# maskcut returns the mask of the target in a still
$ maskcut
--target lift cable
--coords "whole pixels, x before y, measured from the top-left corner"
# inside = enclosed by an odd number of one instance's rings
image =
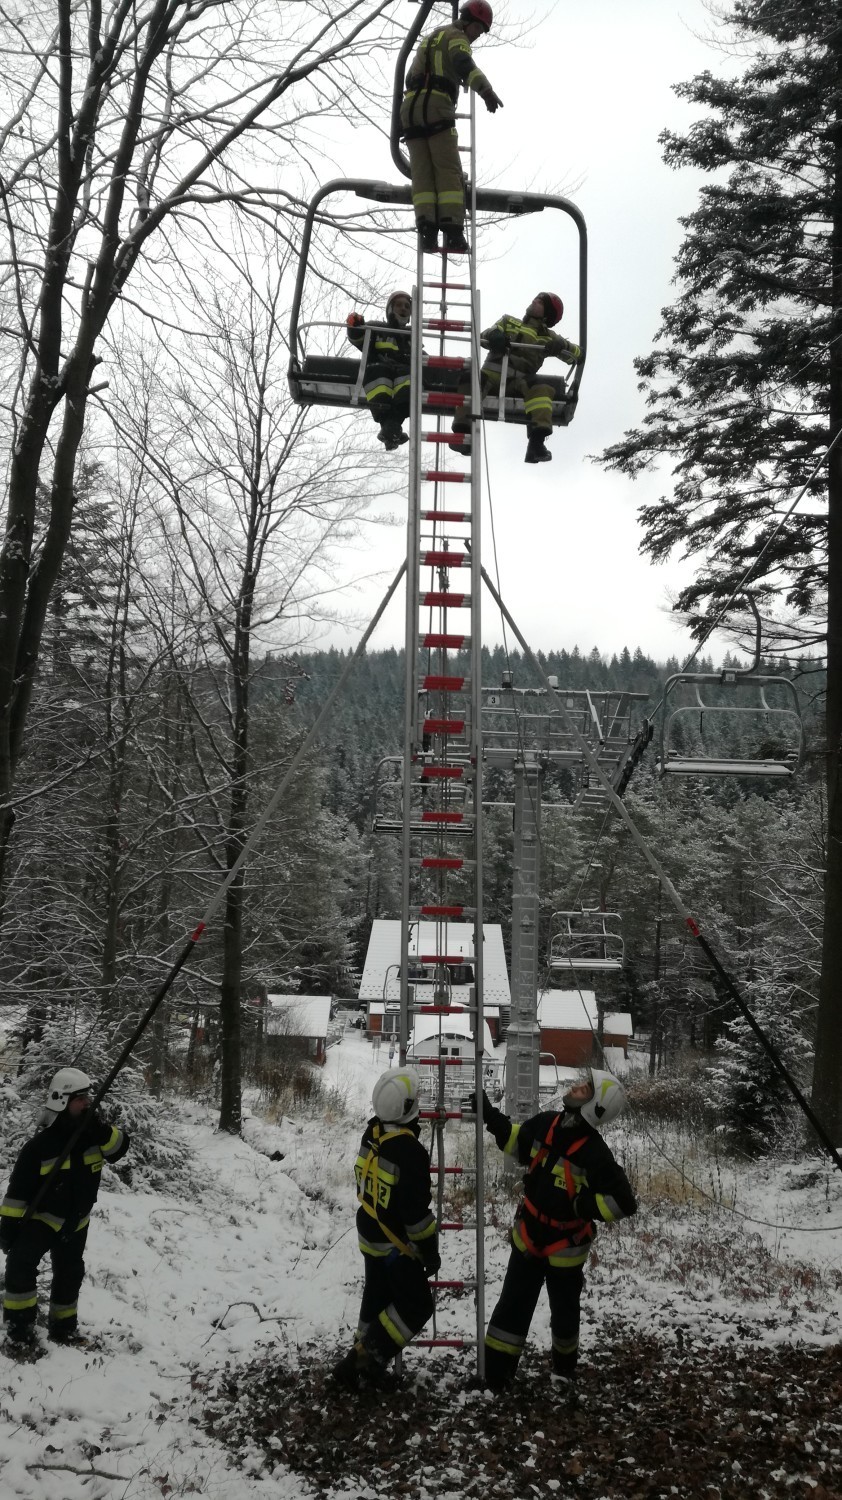
[[[690,1176],[682,1165],[676,1162],[656,1139],[640,1116],[633,1103],[631,1103],[631,1114],[641,1132],[653,1146],[658,1155],[676,1170],[695,1192],[715,1206],[747,1222],[780,1231],[808,1233],[840,1232],[842,1224],[817,1226],[808,1226],[776,1223],[750,1215],[717,1199]],[[597,1047],[605,1067],[609,1068],[604,1045],[593,1025],[585,1003],[581,987],[576,977],[576,990],[582,1002],[582,1006],[591,1034],[593,1044]],[[575,960],[570,959],[570,967],[575,976]]]
[[[323,723],[345,686],[406,572],[407,564],[405,559],[358,644],[292,759],[281,781],[262,811],[225,878],[214,893],[201,918],[182,948],[123,1048],[92,1098],[91,1109],[96,1109],[129,1059],[137,1044],[225,897],[313,744]],[[83,1133],[85,1126],[84,1116],[52,1165],[35,1196],[24,1212],[21,1222],[30,1219],[41,1203],[47,1190]]]
[[[734,981],[721,962],[713,947],[684,903],[657,856],[639,830],[586,739],[568,713],[561,696],[555,689],[511,616],[487,571],[481,568],[482,577],[501,611],[505,616],[526,657],[559,707],[563,722],[578,744],[587,763],[602,785],[626,826],[635,844],[661,882],[662,887],[673,907],[702,950],[711,968],[742,1014],[778,1073],[782,1078],[837,1168],[842,1172],[842,1156],[787,1067],[757,1021]]]

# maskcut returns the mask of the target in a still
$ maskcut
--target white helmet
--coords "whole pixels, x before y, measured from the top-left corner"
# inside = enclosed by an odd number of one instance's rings
[[[384,1123],[407,1123],[416,1119],[419,1112],[419,1096],[421,1081],[418,1071],[411,1066],[396,1070],[390,1070],[381,1075],[373,1088],[372,1103],[375,1115]]]
[[[46,1104],[46,1110],[55,1117],[63,1111],[72,1095],[92,1089],[92,1081],[88,1075],[79,1069],[72,1067],[65,1067],[56,1072],[49,1086]]]
[[[592,1096],[581,1108],[579,1112],[582,1118],[595,1128],[602,1128],[617,1119],[627,1105],[627,1096],[624,1088],[617,1078],[605,1071],[591,1069],[590,1073],[594,1091]]]

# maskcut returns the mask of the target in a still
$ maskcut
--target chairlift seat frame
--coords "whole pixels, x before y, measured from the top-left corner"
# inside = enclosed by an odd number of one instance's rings
[[[802,764],[804,753],[804,729],[795,688],[790,680],[781,676],[734,669],[715,673],[680,672],[670,676],[665,685],[660,738],[656,769],[659,775],[697,775],[769,778],[783,781],[792,779]],[[781,758],[768,756],[760,758],[714,755],[686,755],[670,748],[671,731],[675,721],[690,716],[748,716],[756,721],[760,715],[793,727],[792,748]],[[751,704],[716,704],[705,702],[701,689],[713,686],[741,692],[754,689],[759,690],[759,702]],[[677,705],[667,712],[670,695],[680,684],[695,688],[695,703]],[[767,703],[766,690],[771,687],[780,688],[791,701],[793,707],[780,707]]]
[[[300,255],[291,313],[289,345],[291,355],[288,373],[289,389],[294,400],[301,405],[320,405],[351,410],[360,409],[360,359],[309,353],[304,344],[301,308],[314,226],[331,194],[348,193],[375,203],[411,208],[410,185],[388,183],[371,179],[333,179],[318,190],[310,202],[304,222]],[[577,340],[584,353],[568,378],[539,371],[534,380],[553,388],[552,425],[568,426],[576,410],[579,388],[584,371],[587,342],[587,232],[583,216],[575,205],[561,196],[490,189],[476,189],[477,210],[497,217],[526,215],[553,209],[572,219],[577,229],[579,246],[578,327]],[[434,367],[423,372],[423,410],[440,414],[441,407],[430,397],[454,394],[461,377],[466,383],[470,376],[470,358],[466,358],[464,371]],[[484,418],[523,426],[528,421],[520,398],[486,395],[482,401]]]
[[[581,908],[576,910],[555,912],[552,918],[552,927],[560,923],[562,930],[553,932],[550,944],[549,966],[551,970],[584,971],[596,973],[610,973],[622,970],[624,959],[624,940],[620,930],[621,918],[619,913],[590,908]],[[600,955],[589,950],[601,945],[604,951]]]

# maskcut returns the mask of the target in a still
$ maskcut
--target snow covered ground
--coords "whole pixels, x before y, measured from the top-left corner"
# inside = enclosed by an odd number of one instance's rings
[[[227,1366],[232,1374],[262,1355],[285,1376],[302,1359],[331,1359],[345,1346],[356,1321],[361,1274],[355,1239],[352,1166],[373,1083],[388,1058],[350,1030],[329,1054],[324,1079],[335,1095],[327,1118],[247,1122],[242,1140],[215,1134],[213,1113],[192,1103],[173,1103],[173,1131],[194,1163],[195,1198],[125,1188],[101,1193],[88,1244],[88,1275],[80,1302],[81,1321],[101,1346],[85,1350],[54,1348],[32,1365],[3,1360],[0,1370],[0,1495],[31,1500],[155,1500],[198,1493],[214,1500],[291,1500],[316,1493],[305,1479],[257,1445],[235,1456],[202,1424],[208,1384]],[[839,1342],[842,1299],[842,1178],[814,1162],[783,1168],[763,1166],[714,1183],[709,1166],[689,1151],[676,1167],[663,1164],[655,1144],[632,1124],[611,1142],[637,1176],[643,1206],[636,1220],[600,1235],[597,1257],[589,1272],[583,1339],[586,1358],[601,1343],[600,1328],[609,1323],[677,1344],[830,1346]],[[493,1153],[496,1207],[487,1235],[488,1302],[492,1305],[506,1262],[505,1231],[516,1189]],[[473,1250],[471,1233],[447,1237],[445,1270],[468,1275]],[[446,1326],[469,1333],[473,1322],[472,1300],[464,1298],[445,1314]],[[698,1182],[696,1206],[674,1202],[681,1171]],[[548,1317],[543,1305],[533,1325],[532,1341],[539,1350],[548,1344]],[[430,1355],[410,1353],[407,1366]],[[347,1487],[328,1492],[348,1500]]]

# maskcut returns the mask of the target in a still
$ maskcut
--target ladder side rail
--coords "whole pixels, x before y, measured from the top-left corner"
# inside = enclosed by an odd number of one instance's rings
[[[471,355],[471,435],[472,441],[471,488],[471,733],[474,764],[473,813],[475,861],[474,898],[476,913],[474,921],[474,1009],[475,1092],[478,1096],[475,1122],[476,1184],[475,1194],[476,1286],[475,1290],[477,1374],[481,1380],[485,1372],[485,1289],[484,1128],[480,1100],[484,1030],[483,801],[481,649],[481,493],[482,459],[481,431],[473,416],[482,413],[479,344],[481,313],[476,281],[477,176],[476,165],[476,92],[470,90],[470,172],[469,233],[471,249],[469,260],[472,338]]]
[[[407,538],[403,776],[401,934],[401,1063],[405,1062],[409,1028],[409,1006],[407,981],[411,892],[413,766],[415,753],[418,694],[420,559],[420,489],[422,390],[422,324],[423,270],[420,244],[417,253],[416,285],[413,289],[413,312],[411,330],[410,418]]]

